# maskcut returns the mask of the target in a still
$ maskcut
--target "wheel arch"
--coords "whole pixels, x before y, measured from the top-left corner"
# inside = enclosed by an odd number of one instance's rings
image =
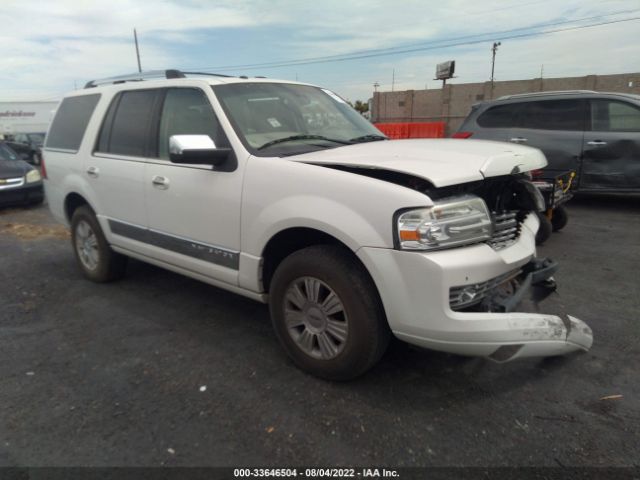
[[[64,200],[64,210],[67,221],[70,223],[74,213],[76,209],[84,205],[86,205],[93,210],[94,210],[90,203],[85,197],[80,194],[75,192],[72,192],[67,194]]]
[[[362,268],[363,272],[365,272],[375,289],[379,299],[381,298],[375,282],[368,270],[353,250],[341,240],[330,234],[314,228],[304,227],[291,227],[280,231],[271,237],[263,249],[262,254],[261,278],[264,291],[268,293],[271,283],[272,278],[279,264],[287,257],[293,253],[307,247],[318,245],[329,245],[338,246],[350,255]]]

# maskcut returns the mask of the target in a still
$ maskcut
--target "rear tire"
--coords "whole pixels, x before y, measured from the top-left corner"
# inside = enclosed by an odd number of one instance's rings
[[[381,358],[389,342],[390,332],[375,285],[362,265],[346,250],[338,246],[318,245],[299,250],[283,260],[276,270],[271,282],[270,295],[270,309],[273,326],[277,337],[288,355],[299,368],[316,376],[331,380],[347,380],[355,378],[368,370]]]
[[[564,205],[560,205],[554,209],[551,221],[552,226],[554,231],[558,231],[562,229],[567,225],[568,221],[568,211]]]
[[[536,245],[541,245],[548,240],[552,232],[552,226],[551,221],[547,218],[545,214],[541,212],[537,213],[540,222],[540,226],[536,235]]]
[[[121,278],[125,273],[127,261],[127,257],[113,251],[109,245],[94,213],[86,204],[74,210],[71,223],[71,240],[75,256],[83,275],[94,282],[107,282]]]

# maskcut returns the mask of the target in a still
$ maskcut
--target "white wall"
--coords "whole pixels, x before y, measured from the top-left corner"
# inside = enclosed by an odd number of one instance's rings
[[[30,133],[35,132],[46,132],[55,112],[59,102],[0,102],[0,134]]]

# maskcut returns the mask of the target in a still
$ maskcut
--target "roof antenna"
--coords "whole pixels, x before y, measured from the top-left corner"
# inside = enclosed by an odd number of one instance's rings
[[[138,68],[139,73],[140,72],[142,72],[141,68],[141,64],[139,50],[137,35],[136,29],[134,27],[134,37],[136,52]]]

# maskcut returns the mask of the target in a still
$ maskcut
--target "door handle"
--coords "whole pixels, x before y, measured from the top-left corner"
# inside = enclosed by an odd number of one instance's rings
[[[99,176],[99,168],[94,166],[89,166],[86,170],[87,175],[91,177],[96,178]]]
[[[169,179],[165,177],[156,175],[152,178],[152,182],[153,186],[159,189],[165,190],[169,188]]]
[[[587,142],[587,145],[592,146],[603,146],[607,145],[607,142],[602,141],[598,140],[594,140],[596,141],[591,141]]]
[[[509,140],[509,141],[515,143],[524,143],[528,141],[528,139],[527,138],[519,137],[514,137]]]

